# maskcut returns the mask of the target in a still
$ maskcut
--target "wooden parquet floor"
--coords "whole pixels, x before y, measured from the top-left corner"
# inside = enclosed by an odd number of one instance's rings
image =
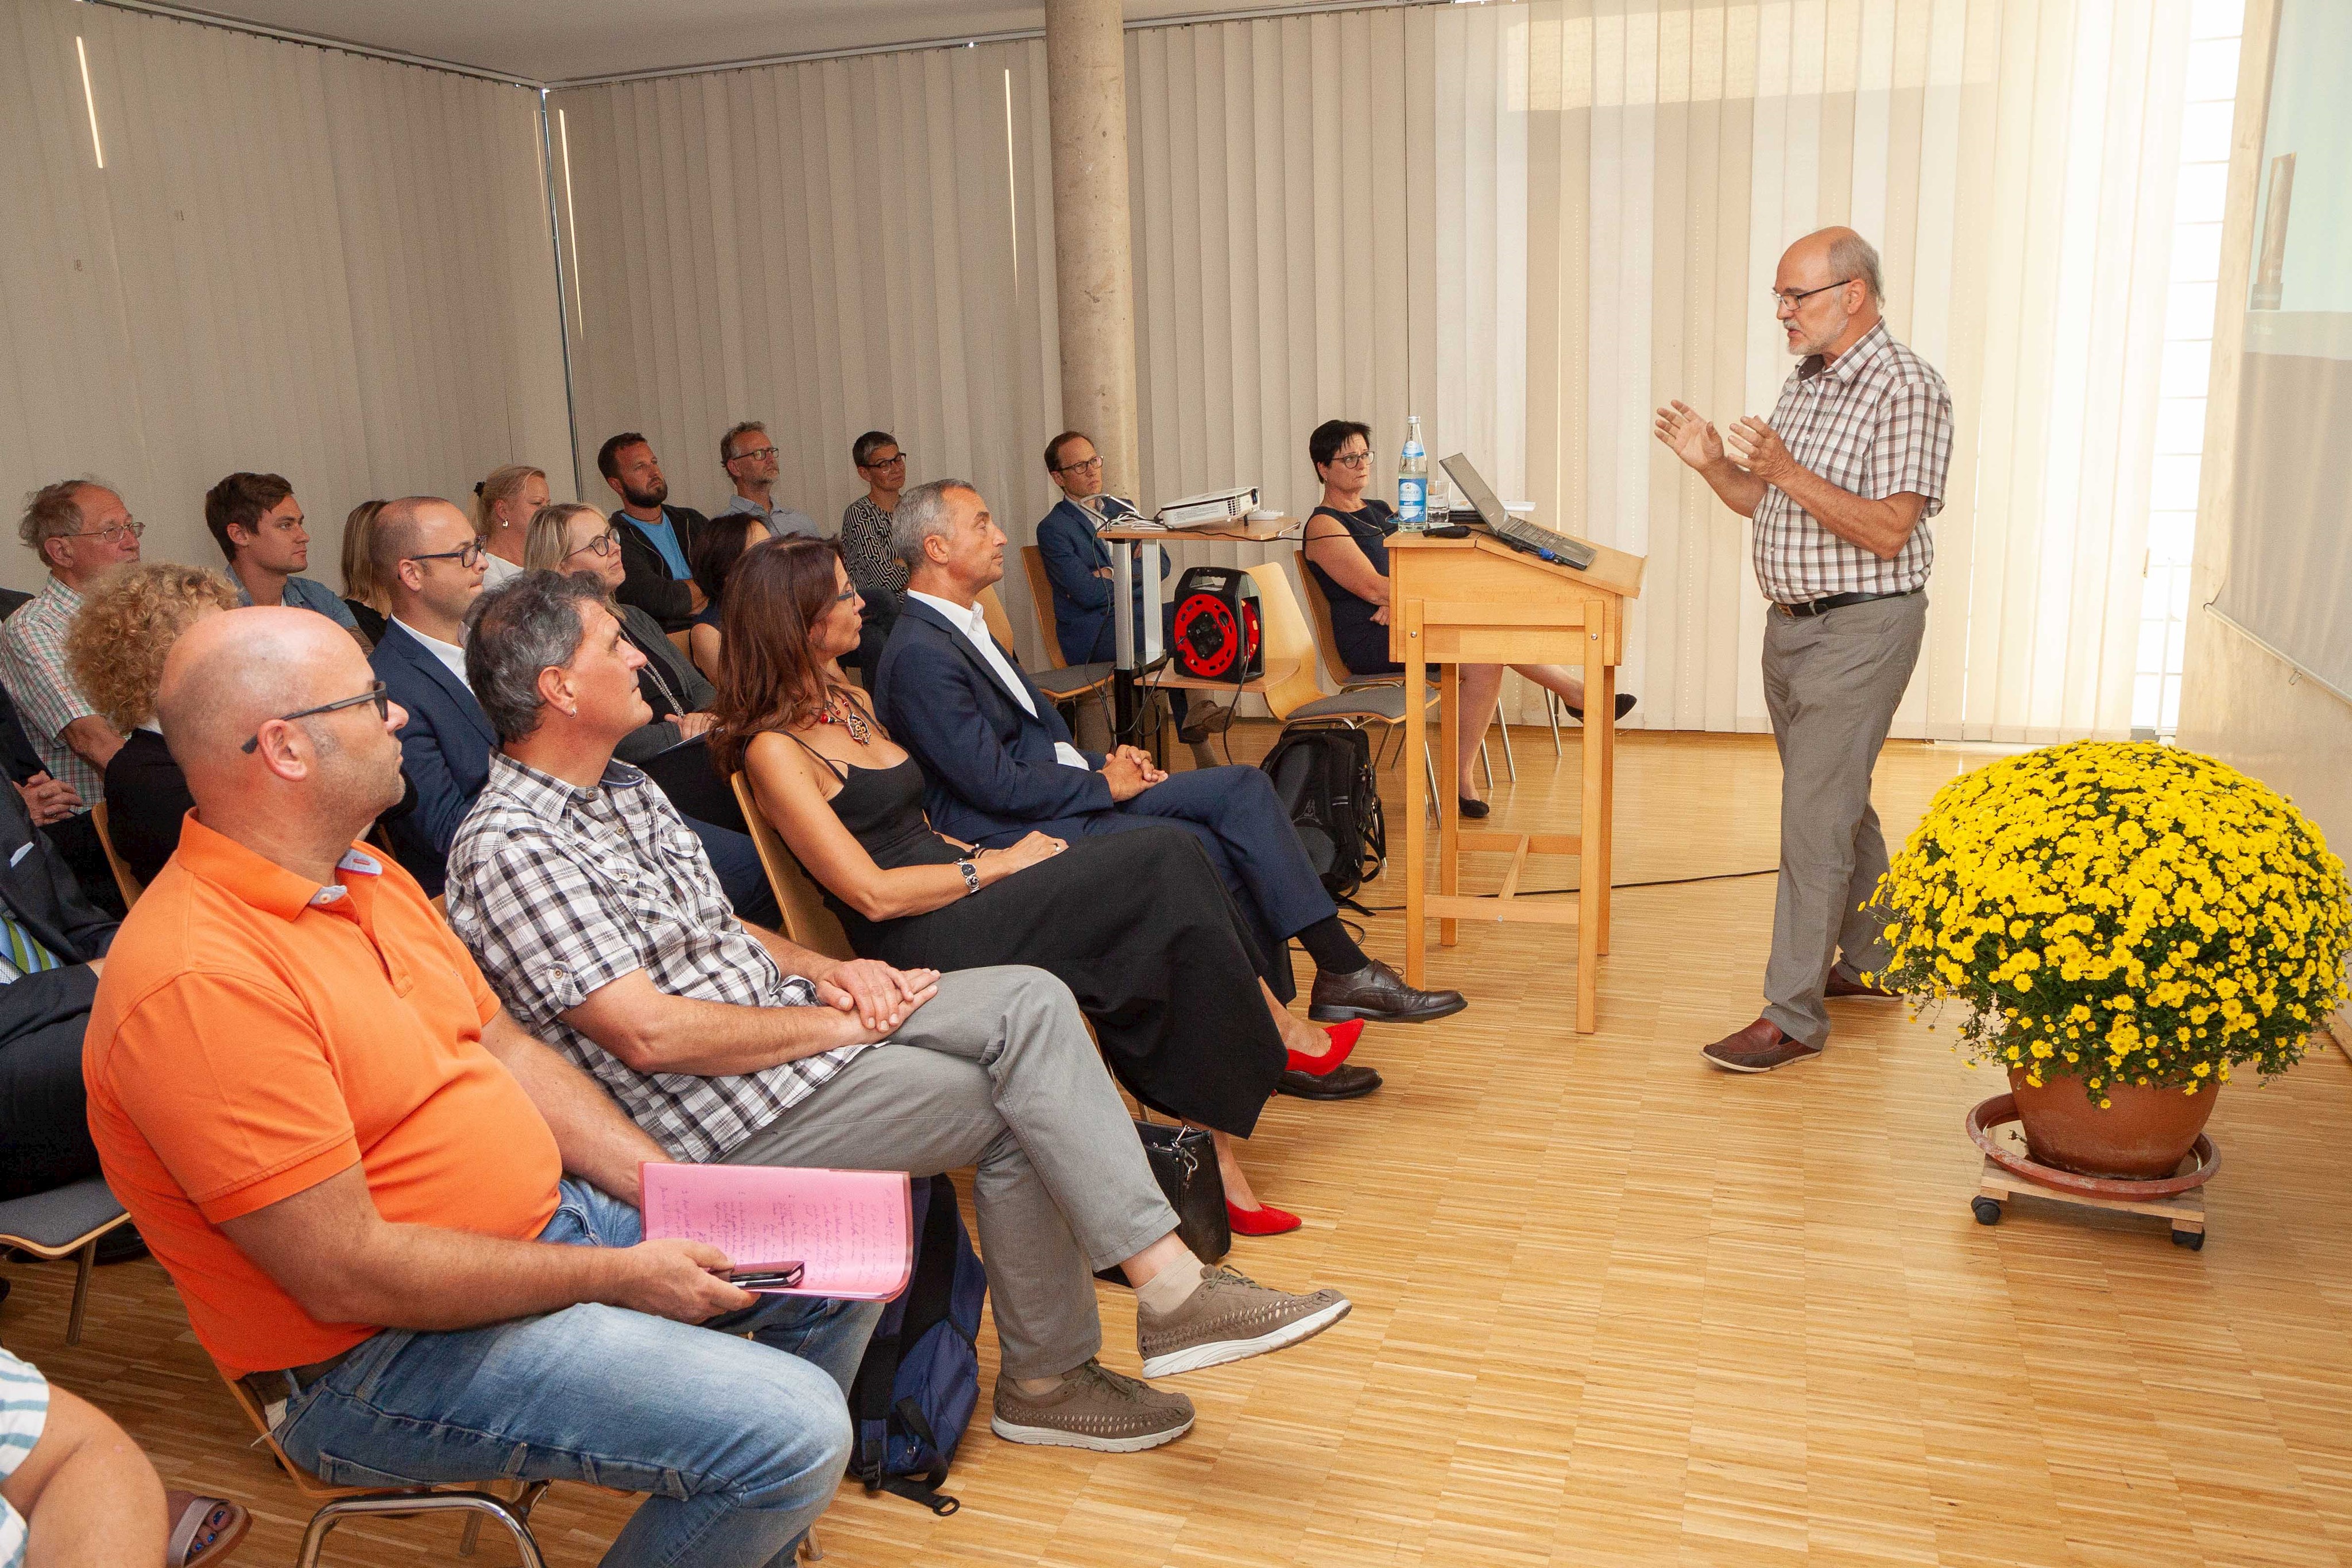
[[[2121,1568],[2352,1563],[2352,1238],[2341,1218],[2352,1125],[2352,1070],[2326,1051],[2273,1086],[2231,1088],[2210,1128],[2226,1164],[2210,1190],[2211,1244],[2195,1255],[2168,1244],[2162,1225],[2021,1200],[1996,1229],[1971,1221],[1978,1158],[1960,1128],[1964,1109],[2000,1086],[1896,1004],[1843,1002],[1825,1057],[1760,1079],[1713,1073],[1696,1047],[1753,1016],[1769,935],[1771,879],[1625,888],[1601,983],[1601,1033],[1571,1033],[1572,934],[1466,925],[1459,948],[1432,951],[1434,978],[1469,992],[1471,1010],[1436,1027],[1373,1029],[1359,1053],[1388,1079],[1381,1094],[1336,1106],[1277,1099],[1246,1156],[1261,1192],[1307,1218],[1302,1234],[1236,1244],[1235,1264],[1275,1283],[1347,1290],[1354,1315],[1308,1348],[1179,1380],[1201,1408],[1193,1434],[1154,1453],[1119,1458],[1006,1446],[977,1421],[955,1468],[953,1517],[845,1489],[821,1530],[831,1564],[1132,1565],[2041,1564]],[[100,1271],[82,1346],[62,1347],[68,1270],[12,1265],[0,1338],[122,1419],[173,1484],[230,1494],[260,1516],[240,1561],[288,1563],[309,1511],[247,1438],[159,1269],[144,1261]],[[1621,749],[1621,883],[1770,868],[1780,777],[1767,737],[1625,735]],[[1496,792],[1502,823],[1572,820],[1575,751],[1555,765],[1547,734],[1517,730],[1521,781]],[[1937,784],[1983,754],[1898,743],[1881,763],[1876,798],[1892,838],[1906,832]],[[630,1505],[559,1485],[538,1515],[551,1563],[593,1563]],[[456,1526],[421,1521],[348,1527],[329,1557],[341,1565],[455,1561]],[[1101,1292],[1111,1364],[1133,1370],[1131,1299]],[[1399,917],[1372,920],[1368,945],[1398,958]],[[1558,886],[1573,866],[1530,868],[1529,886]],[[1255,757],[1270,735],[1244,726],[1235,754]],[[1395,874],[1367,892],[1375,905],[1402,898]],[[510,1546],[486,1539],[478,1562],[512,1562]]]

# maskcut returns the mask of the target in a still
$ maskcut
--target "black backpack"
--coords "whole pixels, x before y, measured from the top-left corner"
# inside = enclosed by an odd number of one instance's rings
[[[1385,828],[1368,736],[1361,730],[1330,726],[1286,729],[1263,763],[1323,885],[1335,899],[1349,900],[1366,880],[1379,875],[1385,859]]]
[[[911,1221],[918,1246],[909,1287],[884,1309],[848,1395],[856,1438],[847,1470],[872,1493],[884,1490],[919,1502],[941,1516],[957,1511],[959,1500],[939,1490],[980,1399],[976,1342],[986,1289],[985,1277],[962,1223],[951,1178],[941,1174],[911,1182]]]

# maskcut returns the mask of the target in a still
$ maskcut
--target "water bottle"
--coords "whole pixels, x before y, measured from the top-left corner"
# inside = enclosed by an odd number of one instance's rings
[[[1408,435],[1401,457],[1398,473],[1398,521],[1401,528],[1418,532],[1426,527],[1427,459],[1422,438],[1419,416],[1408,415]]]

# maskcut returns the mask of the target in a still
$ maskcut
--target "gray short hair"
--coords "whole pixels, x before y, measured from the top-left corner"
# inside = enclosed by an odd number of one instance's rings
[[[722,435],[719,447],[723,467],[740,455],[734,451],[734,444],[741,436],[751,434],[767,434],[766,428],[762,422],[746,420],[736,423]]]
[[[948,537],[952,528],[947,497],[950,492],[961,490],[977,494],[976,486],[964,479],[946,478],[921,485],[905,491],[893,515],[890,546],[893,554],[908,565],[910,570],[920,567],[927,559],[923,548],[926,538]]]
[[[18,526],[20,540],[47,561],[45,548],[49,539],[79,533],[84,521],[79,504],[79,493],[86,488],[99,488],[119,496],[111,486],[93,476],[88,476],[43,486],[27,495]]]
[[[540,674],[548,668],[567,666],[575,657],[584,638],[579,606],[592,604],[612,608],[601,579],[587,573],[568,575],[543,570],[527,572],[479,595],[467,614],[466,673],[468,684],[503,743],[522,739],[538,729],[543,703],[537,685]]]
[[[1849,233],[1832,239],[1826,260],[1832,274],[1844,278],[1858,278],[1866,285],[1873,304],[1884,304],[1884,294],[1880,257],[1875,248],[1858,235]]]

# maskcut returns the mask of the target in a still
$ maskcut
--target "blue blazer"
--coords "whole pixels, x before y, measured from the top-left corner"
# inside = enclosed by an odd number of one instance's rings
[[[491,752],[499,746],[495,729],[469,688],[404,628],[390,622],[369,660],[377,678],[384,682],[389,698],[407,710],[408,719],[399,733],[405,771],[417,794],[415,810],[385,823],[398,858],[431,895],[445,891],[446,857],[455,834],[487,780]]]
[[[1111,566],[1110,549],[1098,538],[1095,516],[1066,497],[1037,525],[1036,540],[1052,585],[1053,610],[1058,643],[1066,664],[1110,661],[1115,655],[1115,618],[1112,613],[1112,581],[1093,575],[1096,570]],[[1134,586],[1134,614],[1139,627],[1144,609],[1140,576]],[[1172,567],[1164,550],[1160,557],[1160,576],[1164,581]]]
[[[1055,744],[1070,742],[1070,733],[1051,702],[1040,693],[1008,650],[1004,656],[1025,689],[1035,714],[1028,713],[960,631],[930,607],[910,597],[905,601],[878,664],[874,695],[878,715],[896,740],[916,757],[926,778],[926,807],[935,831],[971,842],[1027,831],[1032,824],[1112,808],[1108,785],[1099,772],[1071,768],[1055,760]],[[1093,768],[1101,767],[1101,754],[1087,753]]]

